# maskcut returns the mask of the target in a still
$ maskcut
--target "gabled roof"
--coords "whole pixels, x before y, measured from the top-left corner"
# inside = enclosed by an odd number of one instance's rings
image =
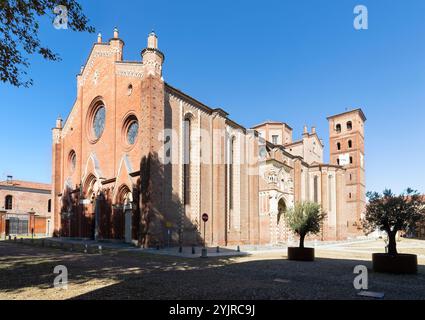
[[[0,181],[0,189],[2,186],[11,187],[26,188],[30,189],[34,189],[50,191],[51,189],[51,185],[49,184],[34,182],[18,180],[14,180],[10,181]]]
[[[287,127],[291,130],[293,130],[287,123],[279,121],[277,121],[267,120],[263,122],[254,126],[251,127],[253,128],[257,128],[268,124],[277,125],[283,125]]]
[[[353,113],[357,113],[358,112],[363,121],[366,121],[367,119],[364,114],[361,108],[359,108],[352,110],[348,111],[338,114],[327,117],[327,120],[329,120],[333,118],[338,117],[342,115]]]

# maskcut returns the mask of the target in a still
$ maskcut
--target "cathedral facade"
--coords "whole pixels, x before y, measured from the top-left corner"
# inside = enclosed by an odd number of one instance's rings
[[[77,97],[65,124],[59,118],[53,131],[52,203],[54,212],[53,232],[58,236],[80,238],[107,239],[136,243],[143,246],[186,245],[205,243],[209,245],[276,244],[289,242],[293,236],[286,227],[282,215],[286,209],[301,201],[316,201],[327,215],[317,239],[336,240],[361,235],[360,220],[365,204],[364,185],[364,123],[366,119],[361,109],[351,110],[328,118],[330,134],[330,164],[325,164],[323,158],[324,143],[317,135],[315,128],[308,130],[306,126],[300,140],[293,141],[292,129],[287,123],[268,121],[249,129],[231,120],[225,110],[210,107],[166,83],[162,77],[164,54],[159,50],[157,36],[153,33],[149,34],[147,46],[141,53],[142,61],[123,61],[124,44],[115,28],[113,38],[104,43],[100,34],[85,64],[77,76]],[[208,214],[208,222],[201,220],[204,214]]]

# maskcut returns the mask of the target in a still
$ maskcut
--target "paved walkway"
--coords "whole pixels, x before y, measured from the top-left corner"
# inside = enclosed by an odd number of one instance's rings
[[[368,276],[369,291],[385,293],[384,299],[425,299],[425,260],[419,258],[419,273],[415,275],[395,275],[374,273],[371,268],[371,251],[368,247],[378,247],[383,241],[372,243],[345,244],[345,248],[362,251],[356,254],[330,248],[318,249],[316,262],[305,262],[289,261],[277,250],[270,250],[266,253],[256,254],[241,257],[201,259],[177,259],[173,256],[135,252],[110,251],[106,250],[103,254],[86,254],[75,250],[71,252],[59,242],[53,242],[63,250],[46,247],[42,248],[17,242],[0,241],[0,299],[167,299],[171,300],[188,299],[217,299],[222,300],[247,299],[285,299],[289,300],[312,299],[369,299],[357,296],[358,291],[353,287],[353,281],[356,276],[353,271],[356,266],[363,265],[369,269]],[[53,287],[55,277],[54,268],[59,265],[67,267],[69,278],[67,291]],[[425,252],[419,246],[425,247],[425,241],[401,241],[399,250],[403,252],[413,246],[416,253]]]
[[[188,258],[197,258],[201,257],[202,251],[202,246],[198,246],[194,247],[186,246],[180,251],[179,247],[168,247],[159,249],[149,248],[140,248],[130,244],[117,241],[116,242],[106,241],[99,241],[80,239],[58,238],[48,238],[44,241],[55,243],[58,245],[68,247],[72,250],[80,251],[89,250],[93,251],[110,250],[114,250],[140,252],[169,256]],[[244,256],[261,253],[271,253],[286,254],[288,245],[280,244],[282,245],[246,245],[238,246],[216,247],[207,247],[207,257],[231,257]],[[332,241],[307,241],[306,246],[324,249],[328,248],[333,249],[344,248],[349,245],[369,242],[373,242],[373,239],[360,239],[356,240]]]

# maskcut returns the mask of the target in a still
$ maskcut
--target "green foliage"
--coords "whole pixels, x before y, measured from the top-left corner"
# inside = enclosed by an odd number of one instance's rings
[[[17,87],[23,86],[27,87],[33,84],[31,79],[22,80],[22,76],[28,73],[24,70],[30,65],[26,56],[35,54],[39,54],[45,59],[53,61],[60,60],[59,56],[46,46],[42,45],[38,37],[39,26],[38,17],[47,16],[51,19],[53,29],[53,22],[56,16],[53,9],[58,5],[62,5],[66,7],[68,20],[67,25],[68,29],[81,32],[85,31],[94,32],[94,28],[88,25],[88,18],[83,14],[81,5],[75,0],[61,0],[60,2],[56,0],[0,0],[0,80]]]
[[[369,202],[366,208],[365,216],[363,222],[363,227],[367,235],[377,229],[388,232],[387,233],[405,230],[409,227],[415,226],[416,223],[425,219],[425,201],[417,191],[408,188],[405,192],[397,196],[391,190],[385,189],[382,195],[376,192],[368,192],[367,195]]]
[[[303,247],[303,242],[306,235],[310,233],[315,234],[319,233],[321,229],[321,222],[326,218],[326,213],[322,212],[319,204],[312,202],[304,202],[300,203],[296,203],[294,207],[287,209],[284,215],[286,224],[290,229],[300,236],[300,247]]]

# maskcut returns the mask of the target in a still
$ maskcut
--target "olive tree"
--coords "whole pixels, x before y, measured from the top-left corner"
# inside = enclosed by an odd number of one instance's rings
[[[388,253],[391,255],[397,255],[396,239],[396,235],[398,231],[406,230],[425,218],[425,202],[420,194],[416,191],[409,188],[400,195],[393,194],[391,190],[387,189],[382,194],[375,192],[368,192],[367,195],[369,202],[366,207],[366,211],[363,221],[363,227],[366,235],[378,229],[387,233],[388,237]]]
[[[309,233],[316,234],[320,232],[321,226],[321,222],[326,218],[326,213],[322,212],[320,205],[316,203],[312,202],[299,202],[301,203],[296,203],[294,207],[287,209],[284,214],[285,221],[287,226],[300,237],[300,242],[299,247],[304,249],[304,242],[305,238]]]

